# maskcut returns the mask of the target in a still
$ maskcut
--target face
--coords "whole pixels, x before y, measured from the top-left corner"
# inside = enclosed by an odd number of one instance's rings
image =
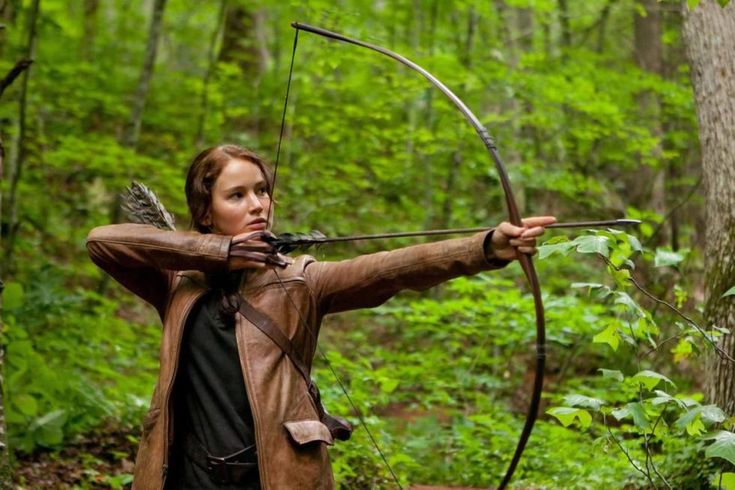
[[[216,180],[212,189],[212,200],[210,210],[204,224],[211,227],[214,233],[234,236],[243,233],[264,230],[273,222],[269,219],[268,214],[271,209],[271,201],[268,191],[268,185],[259,167],[250,161],[238,159],[232,159],[225,166]]]

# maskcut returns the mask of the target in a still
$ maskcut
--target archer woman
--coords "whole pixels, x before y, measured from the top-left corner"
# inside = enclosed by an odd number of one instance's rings
[[[315,351],[320,324],[325,315],[352,309],[378,306],[403,289],[423,290],[455,277],[503,267],[520,253],[535,254],[536,240],[555,219],[551,217],[526,218],[523,228],[503,222],[491,232],[362,256],[339,262],[320,262],[307,255],[291,259],[277,253],[269,243],[273,212],[272,194],[273,172],[258,155],[236,145],[221,145],[201,152],[190,166],[186,183],[186,195],[194,232],[163,231],[151,225],[123,224],[92,229],[86,242],[92,260],[124,286],[156,308],[163,322],[159,376],[144,424],[135,466],[133,487],[137,489],[251,489],[333,489],[334,483],[326,446],[349,437],[350,426],[324,412],[316,390],[308,377]]]

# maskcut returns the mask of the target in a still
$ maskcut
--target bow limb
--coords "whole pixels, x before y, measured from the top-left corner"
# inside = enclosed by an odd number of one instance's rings
[[[475,129],[495,164],[504,193],[510,222],[517,226],[523,226],[507,173],[506,169],[501,160],[493,140],[484,126],[467,105],[439,80],[422,67],[406,58],[388,49],[320,28],[295,22],[291,24],[297,31],[302,30],[336,40],[363,47],[383,54],[418,72],[443,93],[457,108]],[[518,258],[529,284],[534,299],[537,331],[536,354],[537,352],[534,387],[526,421],[511,462],[498,488],[503,490],[510,481],[520,459],[537,417],[540,398],[542,392],[545,363],[545,320],[539,282],[531,257],[527,255],[519,253]]]

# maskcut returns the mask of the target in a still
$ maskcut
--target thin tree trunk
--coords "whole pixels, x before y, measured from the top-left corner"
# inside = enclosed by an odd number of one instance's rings
[[[636,8],[634,16],[634,59],[639,68],[655,75],[661,75],[663,64],[661,10],[658,0],[642,0],[641,5],[644,10],[643,15]],[[666,169],[663,165],[657,168],[648,166],[643,166],[644,175],[637,176],[636,181],[631,183],[631,188],[638,187],[642,202],[647,202],[647,207],[662,216],[666,216],[666,194],[665,190],[666,178]],[[638,101],[642,116],[648,120],[652,135],[659,140],[651,156],[655,159],[660,160],[662,153],[661,141],[663,134],[661,117],[660,102],[656,93],[652,91],[647,91],[639,95]],[[668,230],[662,233],[658,239],[660,243],[668,241],[667,235]]]
[[[735,121],[735,34],[735,2],[722,9],[714,0],[703,0],[693,11],[688,11],[686,2],[682,2],[685,13],[684,33],[696,103],[702,153],[703,174],[706,196],[706,231],[705,264],[706,293],[704,317],[707,325],[733,329],[735,325],[735,296],[721,297],[724,292],[735,285],[735,232]],[[735,365],[712,356],[707,378],[707,391],[709,399],[731,415],[735,415]],[[732,333],[722,337],[718,344],[731,356],[735,356],[735,337]]]
[[[143,67],[141,73],[133,100],[130,122],[123,139],[123,144],[132,149],[136,149],[138,143],[142,122],[143,114],[155,63],[158,46],[161,33],[163,16],[166,4],[166,0],[155,0],[153,7],[153,13],[150,25]]]
[[[209,104],[208,94],[209,84],[215,68],[218,56],[217,51],[217,47],[221,39],[225,19],[228,0],[221,0],[215,28],[211,36],[208,54],[208,63],[202,86],[200,109],[197,126],[197,131],[195,143],[197,147],[202,147],[204,143],[204,137],[206,120]]]
[[[122,138],[122,144],[133,150],[137,149],[142,123],[142,119],[146,100],[149,89],[155,63],[158,45],[161,34],[163,16],[167,0],[155,0],[148,36],[144,62],[132,104],[131,117],[129,124]],[[121,220],[121,196],[117,192],[110,211],[110,221],[115,224]],[[110,275],[103,274],[97,289],[101,295],[105,292],[110,282]]]
[[[12,488],[12,482],[9,461],[9,453],[7,443],[4,398],[4,381],[5,377],[4,364],[6,347],[4,343],[0,343],[0,488]],[[7,87],[25,70],[30,66],[31,61],[27,60],[21,60],[5,77],[0,83],[0,98]],[[0,131],[0,180],[1,182],[4,174],[4,164],[5,150],[2,135],[2,131]],[[5,286],[2,278],[4,275],[2,270],[0,270],[0,325],[3,325],[2,316],[3,307],[2,298],[2,293]],[[0,215],[2,215],[2,195],[0,186]]]
[[[18,185],[21,179],[23,166],[27,155],[26,134],[27,129],[26,121],[28,86],[30,72],[30,65],[23,73],[19,103],[18,135],[14,155],[16,161],[11,161],[11,171],[8,204],[8,217],[6,221],[8,226],[7,243],[5,249],[4,271],[12,268],[13,253],[18,229]],[[25,58],[31,60],[35,57],[37,38],[37,23],[40,7],[40,0],[34,0],[31,6],[28,29],[28,39],[26,47]]]
[[[97,15],[99,8],[99,0],[84,0],[83,25],[82,52],[82,58],[84,61],[91,62],[94,57],[94,47],[97,30]]]

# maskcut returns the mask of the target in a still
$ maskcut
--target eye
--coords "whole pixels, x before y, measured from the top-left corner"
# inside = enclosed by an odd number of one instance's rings
[[[256,191],[259,196],[267,196],[269,195],[267,187],[260,187],[262,188],[258,188],[257,191]]]
[[[241,192],[235,192],[228,197],[233,200],[240,199],[244,196],[243,195]]]

